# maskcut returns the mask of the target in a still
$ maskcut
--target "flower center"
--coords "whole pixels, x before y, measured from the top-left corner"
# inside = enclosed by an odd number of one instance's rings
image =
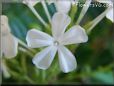
[[[54,41],[54,45],[57,46],[59,45],[59,42],[58,41]]]

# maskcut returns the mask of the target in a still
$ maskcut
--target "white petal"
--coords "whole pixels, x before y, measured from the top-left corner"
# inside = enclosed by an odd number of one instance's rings
[[[106,15],[107,18],[109,19],[113,22],[114,22],[113,11],[113,7]]]
[[[59,0],[55,2],[57,9],[58,12],[68,13],[71,7],[71,1],[67,0]]]
[[[67,26],[69,25],[71,20],[69,16],[63,13],[58,13],[60,12],[56,13],[55,13],[52,19],[52,33],[55,39],[59,38],[65,31]]]
[[[39,0],[23,0],[22,2],[25,4],[30,4],[28,5],[34,6],[41,1]]]
[[[44,69],[44,70],[48,68],[51,64],[56,54],[57,50],[57,48],[53,46],[50,46],[46,48],[39,53],[35,55],[34,59],[33,57],[33,62],[36,66],[37,68]]]
[[[29,47],[33,48],[37,48],[50,45],[53,43],[53,38],[47,34],[38,30],[34,29],[30,30],[29,30],[27,34],[26,40]]]
[[[18,41],[13,35],[9,33],[10,34],[8,34],[4,36],[2,36],[2,51],[5,57],[8,58],[15,57],[17,55],[17,51]]]
[[[87,42],[88,38],[88,37],[85,31],[81,26],[77,25],[77,26],[70,27],[72,28],[70,29],[66,32],[64,34],[61,38],[60,43],[64,44],[62,45],[74,44],[78,43]]]
[[[2,35],[6,35],[6,34],[10,33],[10,29],[8,23],[8,17],[4,15],[1,15],[1,31]]]
[[[75,57],[67,48],[63,46],[59,46],[58,48],[59,62],[61,70],[65,73],[67,73],[76,69],[77,65]]]

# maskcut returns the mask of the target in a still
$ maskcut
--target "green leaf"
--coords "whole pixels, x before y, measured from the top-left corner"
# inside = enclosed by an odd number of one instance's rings
[[[94,72],[93,74],[93,78],[107,84],[114,84],[114,77],[112,76],[114,76],[112,71],[105,72],[101,71],[97,71],[99,72]]]

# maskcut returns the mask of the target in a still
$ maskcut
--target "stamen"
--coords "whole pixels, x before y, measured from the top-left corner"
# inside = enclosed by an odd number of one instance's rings
[[[54,41],[54,45],[57,46],[59,45],[59,42],[58,41]]]

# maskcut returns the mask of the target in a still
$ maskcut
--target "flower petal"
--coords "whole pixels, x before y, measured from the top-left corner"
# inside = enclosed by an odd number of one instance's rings
[[[109,19],[113,22],[114,22],[113,11],[113,7],[106,15],[107,18]]]
[[[10,34],[5,35],[7,36],[2,36],[2,52],[6,58],[16,57],[15,56],[17,55],[17,51],[18,41],[13,35],[9,33]]]
[[[6,34],[10,33],[10,29],[8,23],[8,17],[4,15],[1,15],[1,34],[4,35],[8,35]]]
[[[75,68],[76,70],[77,65],[75,57],[67,48],[63,46],[59,46],[58,48],[59,62],[61,70],[65,73],[67,73],[74,70]]]
[[[66,32],[65,33],[61,38],[60,42],[64,45],[73,44],[78,43],[87,42],[88,38],[88,37],[85,31],[81,26],[77,25],[77,26],[70,27],[72,28],[70,29]]]
[[[55,2],[57,9],[58,12],[68,13],[71,7],[71,1],[69,0],[59,0]]]
[[[29,31],[28,31],[26,39],[28,46],[32,48],[37,48],[50,45],[53,43],[53,38],[47,34],[38,30],[34,29],[33,29]]]
[[[52,33],[55,39],[57,39],[65,32],[66,28],[70,23],[71,20],[69,16],[63,13],[56,12],[58,13],[55,13],[52,19]]]
[[[46,48],[39,53],[35,55],[34,59],[33,57],[33,62],[36,66],[37,68],[44,69],[44,70],[48,68],[51,64],[56,54],[57,50],[57,48],[53,46],[50,46]]]

